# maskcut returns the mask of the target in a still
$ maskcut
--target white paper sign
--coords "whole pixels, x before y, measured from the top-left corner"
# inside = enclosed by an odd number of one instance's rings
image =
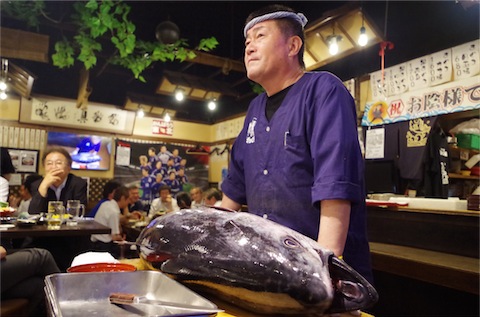
[[[430,59],[427,55],[407,62],[407,68],[409,79],[409,90],[415,90],[429,87],[430,83],[430,78],[429,74],[430,68]]]
[[[377,128],[375,129],[367,129],[366,134],[365,147],[366,145],[365,154],[365,159],[379,159],[384,158],[385,131],[385,128]]]
[[[461,45],[452,48],[452,54],[454,73],[454,80],[472,77],[480,73],[480,68],[479,61],[480,55],[479,50],[479,40],[477,40]]]
[[[123,166],[129,166],[130,164],[130,154],[131,150],[130,147],[121,146],[117,146],[116,153],[116,165]]]
[[[442,51],[434,53],[430,55],[430,82],[432,86],[449,82],[452,78],[452,49],[447,49]]]

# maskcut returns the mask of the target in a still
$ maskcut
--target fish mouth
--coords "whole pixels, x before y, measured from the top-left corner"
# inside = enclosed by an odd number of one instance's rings
[[[326,313],[338,313],[368,308],[374,305],[378,300],[378,293],[370,283],[362,276],[354,270],[345,262],[332,255],[329,257],[328,264],[334,290],[334,295],[332,303]]]

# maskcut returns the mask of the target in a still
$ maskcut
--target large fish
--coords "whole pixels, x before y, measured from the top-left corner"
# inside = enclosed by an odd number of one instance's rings
[[[321,248],[315,241],[286,227],[252,214],[241,212],[230,212],[218,209],[204,207],[170,213],[155,219],[142,231],[137,240],[140,250],[140,256],[151,268],[158,269],[185,284],[211,292],[234,304],[258,313],[267,314],[317,314],[341,312],[368,308],[377,301],[378,295],[374,288],[361,276],[343,261],[335,257],[332,252]]]

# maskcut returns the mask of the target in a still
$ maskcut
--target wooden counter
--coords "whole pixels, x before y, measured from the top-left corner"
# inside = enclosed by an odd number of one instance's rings
[[[396,245],[370,242],[373,269],[423,281],[458,290],[475,294],[479,294],[480,267],[480,263],[479,259],[415,248]]]
[[[373,269],[457,290],[474,294],[479,294],[480,267],[479,255],[479,225],[480,213],[476,211],[448,211],[406,208],[407,207],[391,208],[372,207],[368,206],[368,234],[370,242]]]

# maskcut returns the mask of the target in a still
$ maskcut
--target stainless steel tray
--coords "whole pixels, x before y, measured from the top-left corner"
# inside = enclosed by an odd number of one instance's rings
[[[135,272],[113,272],[91,273],[62,273],[49,275],[45,279],[45,289],[50,315],[55,317],[114,316],[210,316],[212,315],[201,311],[184,310],[184,309],[147,304],[121,305],[111,304],[109,300],[110,294],[116,292],[128,293],[146,297],[150,299],[155,299],[182,304],[198,306],[206,310],[219,309],[215,304],[158,271],[137,271]]]

